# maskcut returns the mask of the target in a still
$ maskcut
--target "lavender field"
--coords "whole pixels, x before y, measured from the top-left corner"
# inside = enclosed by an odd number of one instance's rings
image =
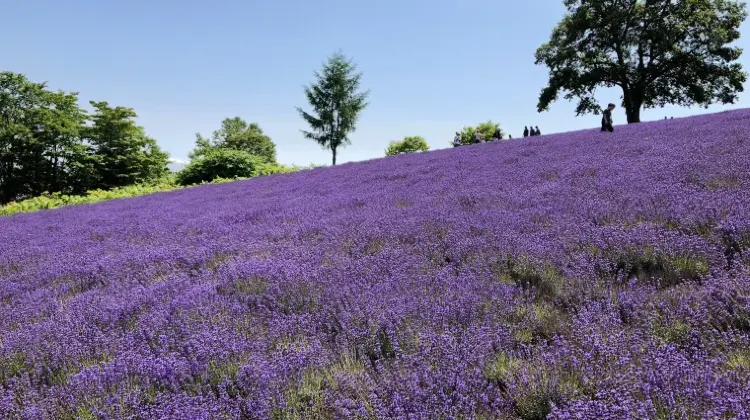
[[[593,130],[415,154],[108,202],[0,218],[0,419],[511,419],[750,418],[750,109],[719,114],[617,127],[614,135]]]

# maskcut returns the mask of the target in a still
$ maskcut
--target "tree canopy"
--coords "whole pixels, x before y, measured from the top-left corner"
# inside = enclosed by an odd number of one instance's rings
[[[539,112],[546,111],[562,92],[566,100],[577,99],[576,114],[599,113],[602,108],[595,98],[596,87],[619,87],[622,91],[622,105],[625,109],[628,123],[640,122],[641,107],[651,108],[672,104],[683,106],[735,103],[746,79],[746,75],[737,61],[742,51],[739,47],[730,45],[740,37],[739,27],[747,15],[744,2],[730,0],[563,0],[568,12],[553,30],[550,40],[535,51],[536,64],[548,67],[550,71],[548,85],[542,90],[537,107]]]
[[[257,123],[248,123],[240,117],[227,118],[222,121],[220,129],[213,132],[210,140],[200,135],[202,134],[196,134],[196,147],[190,154],[190,158],[197,158],[206,155],[209,151],[217,149],[243,151],[259,157],[266,163],[276,163],[276,148],[270,137],[266,135]]]
[[[334,53],[327,61],[320,72],[314,72],[315,82],[304,88],[305,95],[313,111],[309,113],[298,107],[296,108],[303,119],[310,126],[311,131],[301,131],[306,138],[311,139],[332,152],[332,165],[336,164],[337,152],[339,148],[350,144],[349,134],[355,131],[358,118],[362,111],[366,108],[369,91],[359,92],[362,74],[357,72],[354,64],[341,53]]]
[[[424,138],[417,136],[408,136],[400,141],[391,141],[385,151],[386,156],[390,156],[429,150],[429,146]]]
[[[86,138],[96,154],[97,179],[94,188],[108,189],[125,186],[157,179],[164,176],[168,173],[167,167],[169,155],[161,150],[154,139],[147,137],[143,128],[136,125],[134,120],[137,116],[133,108],[119,107],[112,107],[106,102],[98,102],[92,101],[91,105],[96,110],[92,118],[93,126],[85,128]]]
[[[104,102],[92,102],[96,112],[92,117],[78,106],[78,93],[49,90],[45,83],[32,82],[22,74],[0,71],[0,204],[53,192],[79,194],[90,189],[105,188],[158,178],[166,173],[167,154],[161,151],[153,140],[146,137],[142,129],[134,124],[135,114],[131,108],[111,108]]]

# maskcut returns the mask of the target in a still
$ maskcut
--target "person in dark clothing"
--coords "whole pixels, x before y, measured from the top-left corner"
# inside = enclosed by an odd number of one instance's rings
[[[538,126],[535,126],[536,132],[535,131],[535,136],[540,136],[541,134],[540,130],[539,130]]]
[[[499,128],[497,129],[496,129],[493,135],[493,140],[498,141],[496,140],[500,140],[502,136],[501,137],[501,132]]]
[[[453,142],[453,147],[457,147],[461,146],[461,136],[459,132],[456,132]]]
[[[479,131],[475,131],[474,140],[474,142],[475,144],[484,142],[481,134]]]
[[[523,133],[523,137],[528,137],[529,135],[529,131],[527,126],[525,126]]]
[[[512,135],[510,133],[509,135],[509,139],[512,139]]]
[[[615,109],[616,106],[614,104],[610,103],[607,108],[603,110],[602,125],[601,132],[609,131],[607,132],[613,132],[612,116],[611,112]]]

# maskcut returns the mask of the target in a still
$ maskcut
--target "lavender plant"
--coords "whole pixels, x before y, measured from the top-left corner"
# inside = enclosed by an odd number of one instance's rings
[[[626,126],[607,136],[593,130],[386,158],[335,167],[0,218],[0,419],[173,418],[317,419],[672,418],[748,418],[750,414],[750,156],[750,110]]]

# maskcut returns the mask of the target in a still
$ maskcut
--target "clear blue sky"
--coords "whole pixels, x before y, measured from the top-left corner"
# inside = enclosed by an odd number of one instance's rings
[[[533,54],[563,14],[562,0],[499,1],[495,0],[391,0],[369,1],[323,0],[128,0],[1,0],[0,15],[0,69],[24,73],[34,81],[48,81],[51,88],[80,92],[81,103],[88,106],[88,100],[107,100],[110,104],[133,107],[139,115],[138,121],[174,158],[185,159],[194,142],[196,131],[209,135],[225,117],[239,116],[259,124],[274,139],[281,163],[330,163],[330,153],[300,135],[299,130],[305,127],[294,106],[306,106],[302,89],[328,55],[340,49],[355,60],[363,73],[363,85],[371,90],[371,105],[364,111],[351,145],[340,153],[340,163],[382,156],[388,141],[408,135],[422,135],[434,149],[446,147],[456,129],[490,119],[497,121],[517,138],[526,124],[538,125],[544,134],[598,126],[599,116],[575,117],[572,103],[558,102],[546,113],[536,113],[537,96],[547,80],[546,69],[533,63]],[[674,108],[647,110],[641,116],[645,120],[748,106],[746,94],[738,104],[731,107],[714,106],[710,110]],[[600,90],[600,102],[619,102],[619,92]],[[741,46],[748,47],[749,25],[744,24]],[[619,107],[614,115],[616,124],[625,123],[624,111]],[[741,62],[750,71],[750,49]]]

